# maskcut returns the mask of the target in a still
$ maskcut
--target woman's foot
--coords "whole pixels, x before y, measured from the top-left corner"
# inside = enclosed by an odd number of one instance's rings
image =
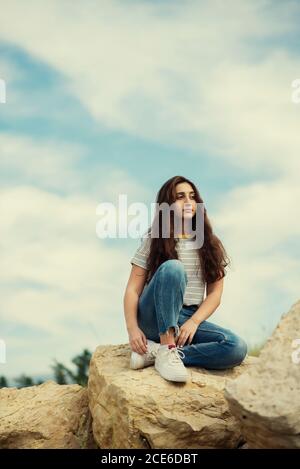
[[[130,368],[133,369],[140,369],[149,366],[154,365],[157,352],[160,346],[160,344],[155,342],[148,339],[147,340],[147,351],[146,353],[142,355],[137,353],[137,352],[132,351],[131,355],[130,364]]]
[[[170,345],[161,345],[158,350],[155,361],[155,368],[163,378],[170,381],[183,382],[188,381],[189,376],[188,372],[183,363],[181,359],[184,355],[183,351],[178,349],[174,343]]]

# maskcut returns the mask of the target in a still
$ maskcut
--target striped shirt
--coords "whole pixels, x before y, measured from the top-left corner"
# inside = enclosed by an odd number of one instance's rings
[[[187,275],[187,283],[183,301],[183,305],[200,305],[204,299],[205,285],[203,278],[197,249],[185,249],[185,244],[192,242],[188,239],[180,238],[176,238],[176,249],[179,260],[183,263],[185,271]],[[143,238],[140,245],[131,259],[129,263],[137,265],[147,270],[148,270],[148,257],[150,253],[150,249],[151,237]],[[200,267],[200,271],[197,272],[198,267]]]

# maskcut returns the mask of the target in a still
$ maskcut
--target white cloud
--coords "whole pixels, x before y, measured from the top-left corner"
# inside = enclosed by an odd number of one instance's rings
[[[2,332],[7,343],[7,363],[0,372],[10,377],[22,371],[29,373],[43,373],[54,356],[66,362],[84,347],[88,347],[92,350],[100,343],[127,341],[123,310],[123,295],[130,268],[129,257],[124,249],[127,239],[122,246],[111,239],[109,245],[96,236],[96,223],[100,217],[96,213],[96,208],[100,202],[118,202],[118,193],[127,194],[129,201],[149,198],[149,192],[125,171],[99,161],[90,169],[83,170],[79,160],[85,156],[83,147],[50,140],[39,141],[16,134],[2,134],[0,138],[1,144],[1,159],[0,166],[2,176],[11,174],[0,192],[1,269],[0,274],[1,295],[0,310],[6,325]],[[20,330],[24,331],[20,338]]]
[[[279,170],[293,175],[295,170],[299,168],[297,155],[299,151],[299,107],[291,103],[291,81],[296,78],[299,68],[299,59],[282,48],[270,47],[264,52],[262,42],[297,30],[297,4],[290,2],[283,5],[261,1],[248,2],[232,1],[225,5],[220,2],[186,2],[184,8],[177,4],[171,5],[106,1],[96,3],[78,2],[70,10],[68,2],[54,1],[45,5],[35,0],[22,3],[13,0],[6,3],[5,14],[1,19],[1,37],[23,48],[61,72],[68,78],[70,90],[80,99],[83,106],[104,125],[144,137],[198,149],[206,145],[211,151],[245,169],[268,168],[273,175]]]
[[[296,201],[300,200],[300,189],[299,184],[293,183],[288,180],[283,178],[274,181],[262,183],[260,182],[240,187],[237,187],[228,193],[222,199],[217,210],[218,226],[228,234],[238,256],[242,256],[249,252],[253,255],[259,256],[265,252],[274,252],[278,245],[284,243],[288,244],[288,239],[294,236],[298,238],[300,234],[300,229],[299,208]],[[244,251],[244,246],[243,241],[247,242],[247,252]]]
[[[32,137],[19,135],[14,133],[0,133],[1,156],[0,165],[2,176],[5,172],[15,182],[19,178],[22,183],[31,183],[44,188],[60,190],[63,188],[72,188],[78,187],[78,172],[75,167],[84,155],[84,150],[78,145],[72,145],[71,143],[55,142],[50,140],[46,141],[38,141]]]
[[[209,84],[204,91],[205,101],[205,116],[203,120],[203,128],[209,141],[214,141],[215,153],[239,168],[250,171],[263,171],[263,175],[269,176],[287,176],[294,179],[300,168],[299,160],[300,142],[299,124],[300,118],[300,107],[291,102],[292,91],[291,82],[296,77],[300,67],[300,60],[290,56],[284,51],[270,53],[265,60],[259,63],[237,64],[222,61],[215,69]]]
[[[218,234],[222,233],[221,238],[231,259],[232,263],[224,284],[223,303],[218,310],[217,315],[219,322],[227,325],[243,334],[252,344],[260,341],[268,336],[277,323],[281,315],[288,310],[299,297],[300,271],[300,264],[299,255],[295,257],[295,244],[299,246],[300,224],[298,213],[299,209],[295,201],[300,200],[300,189],[298,184],[290,184],[287,191],[287,183],[283,179],[265,184],[259,183],[244,187],[238,187],[227,194],[217,208],[214,214],[214,219]]]
[[[95,228],[96,221],[95,210],[95,201],[86,197],[76,196],[63,197],[30,187],[3,189],[0,194],[1,206],[1,262],[0,283],[5,288],[1,293],[1,312],[11,333],[4,337],[7,342],[9,359],[7,372],[10,374],[24,366],[24,371],[41,372],[41,355],[46,366],[54,352],[65,359],[79,352],[79,347],[88,346],[92,348],[101,343],[123,340],[127,339],[124,320],[122,299],[130,266],[128,256],[122,247],[108,246],[96,237]],[[23,340],[19,341],[17,347],[14,337],[16,327],[25,329]],[[27,338],[28,327],[37,328],[37,342]],[[36,348],[39,341],[39,334],[46,334],[42,350],[36,354]],[[30,355],[30,362],[25,366],[25,356],[27,361]],[[11,344],[15,345],[14,350],[10,350]],[[54,351],[53,344],[59,349]],[[23,355],[19,357],[20,349]]]
[[[18,184],[31,185],[40,188],[67,194],[72,193],[88,194],[91,198],[101,196],[101,200],[117,202],[118,193],[124,193],[128,195],[128,199],[141,201],[149,199],[149,190],[141,183],[132,178],[128,172],[107,162],[105,154],[99,151],[99,158],[90,164],[86,146],[52,139],[37,139],[31,136],[14,133],[0,133],[0,140],[1,155],[0,167],[3,183],[8,186],[14,186]]]

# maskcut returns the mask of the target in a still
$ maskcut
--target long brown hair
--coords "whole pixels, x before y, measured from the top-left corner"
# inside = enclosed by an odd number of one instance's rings
[[[203,244],[198,250],[198,252],[203,281],[208,284],[225,277],[226,273],[225,268],[230,262],[229,258],[221,241],[214,233],[210,222],[208,218],[205,206],[203,204],[204,210],[204,237]],[[146,236],[149,236],[153,230],[154,224],[158,223],[159,237],[151,237],[150,250],[148,258],[148,272],[147,283],[149,283],[157,269],[164,261],[171,259],[178,259],[176,248],[177,241],[174,237],[174,221],[171,216],[169,221],[170,227],[170,237],[161,237],[161,217],[162,213],[158,212],[152,224],[152,227],[148,228]],[[173,204],[176,199],[176,185],[185,182],[189,183],[193,188],[195,195],[195,201],[199,203],[204,203],[195,184],[188,179],[182,176],[174,176],[165,182],[158,192],[156,198],[156,202],[159,208],[161,203]],[[195,215],[192,220],[192,227],[195,231]]]

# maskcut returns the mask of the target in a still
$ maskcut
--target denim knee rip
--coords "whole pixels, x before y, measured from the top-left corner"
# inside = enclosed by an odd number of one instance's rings
[[[168,335],[170,334],[170,329],[173,328],[174,328],[174,338],[177,338],[178,337],[180,332],[178,324],[174,326],[169,326],[167,330],[164,332],[160,332],[159,335],[165,334]]]

